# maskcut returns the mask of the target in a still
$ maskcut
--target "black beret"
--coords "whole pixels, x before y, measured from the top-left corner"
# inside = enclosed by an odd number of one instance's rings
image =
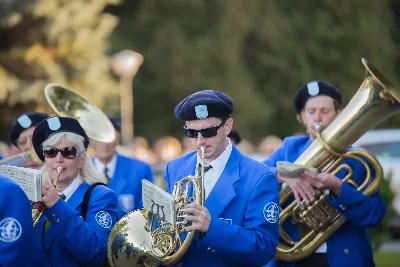
[[[63,132],[68,132],[76,134],[82,136],[84,139],[84,145],[86,150],[89,144],[89,139],[85,131],[77,120],[71,117],[59,117],[55,116],[42,121],[37,125],[33,133],[32,140],[33,146],[38,157],[44,162],[44,156],[42,152],[42,143],[55,134]]]
[[[117,118],[113,116],[110,116],[108,117],[115,129],[117,131],[120,133],[121,131],[121,126],[120,122]]]
[[[230,133],[229,133],[228,137],[233,139],[233,141],[235,144],[239,144],[241,141],[241,137],[239,133],[236,129],[232,128]]]
[[[49,115],[45,113],[35,112],[29,112],[21,115],[14,124],[11,128],[10,136],[10,140],[16,147],[17,145],[17,141],[20,135],[23,131],[27,129],[35,126],[44,119],[48,118],[50,116]]]
[[[234,102],[230,97],[223,93],[218,91],[212,90],[202,90],[191,95],[187,97],[176,106],[174,110],[175,114],[177,118],[184,121],[188,121],[202,119],[211,117],[215,117],[224,118],[228,116],[233,113],[234,109]]]
[[[323,81],[314,81],[307,83],[303,84],[298,90],[295,96],[294,100],[294,104],[295,108],[298,113],[302,110],[305,104],[309,99],[313,97],[322,95],[329,96],[335,100],[341,105],[342,103],[342,95],[339,89],[333,85]]]

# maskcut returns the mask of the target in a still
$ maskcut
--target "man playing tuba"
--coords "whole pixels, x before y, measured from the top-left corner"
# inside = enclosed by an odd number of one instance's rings
[[[184,131],[197,150],[167,163],[165,178],[168,192],[172,192],[174,184],[180,179],[189,175],[198,175],[201,151],[201,147],[204,146],[204,172],[205,202],[204,206],[193,203],[187,205],[185,210],[186,216],[185,220],[190,223],[185,228],[186,232],[195,231],[200,231],[181,261],[184,266],[262,266],[268,263],[275,255],[279,232],[279,198],[277,178],[268,167],[242,154],[232,143],[228,137],[233,125],[233,119],[231,115],[234,110],[234,103],[232,99],[222,92],[211,90],[203,90],[188,96],[175,107],[175,114],[177,118],[185,122]]]
[[[372,227],[377,225],[383,220],[386,210],[379,191],[371,196],[365,195],[347,183],[341,182],[347,172],[341,170],[336,176],[323,172],[316,175],[309,172],[303,172],[298,179],[277,176],[280,184],[284,182],[288,184],[297,202],[304,201],[308,204],[316,198],[314,188],[330,190],[328,201],[336,210],[348,218],[347,222],[337,231],[311,256],[294,263],[288,263],[276,260],[272,261],[268,266],[294,266],[298,267],[311,266],[315,267],[324,266],[361,266],[370,267],[374,266],[373,253],[369,237],[367,231],[367,227]],[[314,126],[318,122],[323,128],[327,127],[342,110],[342,96],[338,88],[331,84],[321,81],[314,81],[305,84],[300,87],[294,99],[294,103],[298,120],[305,128],[309,135],[287,137],[279,148],[263,162],[276,172],[276,162],[281,161],[294,162],[311,144],[316,138],[316,130]],[[352,179],[359,185],[363,182],[367,172],[360,162],[347,158],[344,163],[350,164],[354,172]],[[283,225],[283,229],[296,241],[298,241],[299,225],[290,220],[286,220]],[[293,197],[284,204],[286,205],[293,201]]]

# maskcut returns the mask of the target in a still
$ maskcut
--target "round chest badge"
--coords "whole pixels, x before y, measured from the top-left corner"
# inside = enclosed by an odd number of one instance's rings
[[[275,223],[278,221],[279,217],[279,208],[277,204],[273,202],[269,202],[264,208],[263,210],[263,214],[266,220],[271,223]]]
[[[21,225],[16,219],[9,217],[0,221],[0,240],[4,242],[13,242],[19,239],[22,233],[22,229]]]
[[[102,227],[107,229],[111,227],[112,225],[112,219],[111,215],[107,212],[103,211],[99,211],[98,213],[97,211],[95,218],[97,223]]]

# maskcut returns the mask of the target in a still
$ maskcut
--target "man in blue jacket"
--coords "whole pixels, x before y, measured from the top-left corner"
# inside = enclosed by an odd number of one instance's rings
[[[279,183],[287,183],[293,192],[295,199],[299,203],[303,200],[308,203],[314,200],[314,188],[330,189],[329,204],[349,220],[309,257],[294,263],[286,263],[275,260],[267,266],[288,266],[311,266],[315,267],[324,266],[357,266],[370,267],[374,266],[373,253],[367,228],[376,226],[383,220],[386,211],[383,200],[378,192],[371,196],[365,195],[347,183],[341,181],[347,172],[341,171],[336,176],[323,172],[316,175],[306,172],[297,179],[282,177],[277,174]],[[315,123],[321,123],[324,129],[334,120],[341,110],[342,96],[338,88],[331,84],[321,81],[315,81],[305,84],[300,87],[294,99],[294,103],[297,113],[298,120],[305,128],[309,135],[292,136],[285,139],[281,146],[263,162],[276,173],[276,162],[281,161],[294,162],[310,145],[316,138]],[[350,165],[353,169],[353,180],[360,186],[366,177],[366,169],[357,161],[349,159],[344,162]],[[298,225],[287,219],[283,225],[284,230],[292,235],[293,239],[298,239]],[[295,200],[291,198],[286,204]]]
[[[120,218],[129,212],[143,207],[142,198],[142,180],[145,179],[151,182],[154,182],[153,173],[150,165],[142,161],[120,155],[115,149],[119,142],[121,129],[120,122],[114,117],[109,117],[116,131],[116,139],[110,143],[105,143],[91,140],[95,149],[95,157],[93,158],[93,162],[98,171],[102,173],[109,181],[108,186],[116,193],[118,200],[118,218]]]
[[[33,231],[32,208],[26,195],[18,184],[12,180],[2,175],[0,175],[0,248],[0,266],[4,267],[25,266],[31,266],[32,262],[30,262],[30,254],[32,250],[31,246],[33,241]]]
[[[185,220],[192,223],[185,227],[185,231],[196,231],[200,232],[180,262],[185,266],[262,266],[268,263],[275,255],[278,238],[279,216],[279,199],[277,178],[267,166],[244,155],[234,146],[228,137],[233,125],[233,119],[231,115],[234,110],[234,104],[232,99],[222,92],[211,90],[203,90],[188,96],[175,107],[175,116],[185,123],[184,132],[197,150],[188,154],[168,162],[164,175],[167,186],[167,191],[171,193],[176,182],[189,175],[198,175],[201,152],[201,147],[205,146],[204,161],[204,173],[205,203],[203,207],[194,203],[188,204],[185,210],[186,216]]]

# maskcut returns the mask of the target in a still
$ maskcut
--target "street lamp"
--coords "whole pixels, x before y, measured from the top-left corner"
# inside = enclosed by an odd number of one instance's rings
[[[123,51],[116,53],[112,59],[111,65],[112,69],[120,78],[120,91],[121,125],[121,134],[122,144],[125,145],[133,140],[134,132],[134,104],[133,83],[133,79],[142,64],[143,64],[144,58],[141,54],[131,50],[121,50]]]

